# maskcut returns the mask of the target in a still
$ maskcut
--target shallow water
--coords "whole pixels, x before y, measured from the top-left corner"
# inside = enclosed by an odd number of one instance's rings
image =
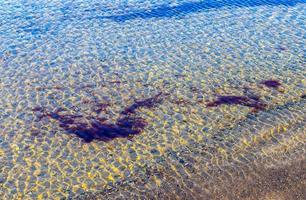
[[[17,1],[1,0],[0,5],[0,195],[5,199],[138,199],[305,199],[305,111],[305,0],[254,0],[160,1],[156,0],[144,1],[84,1]]]

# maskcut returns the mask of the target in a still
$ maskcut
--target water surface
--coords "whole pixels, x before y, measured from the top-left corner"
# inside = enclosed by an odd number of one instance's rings
[[[0,195],[5,199],[138,199],[303,199],[305,184],[305,4],[305,0],[214,0],[198,1],[188,0],[176,1],[168,0],[96,1],[78,0],[34,1],[0,0]]]

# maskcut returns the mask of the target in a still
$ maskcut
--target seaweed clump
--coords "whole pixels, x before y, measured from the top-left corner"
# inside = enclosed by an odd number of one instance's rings
[[[94,140],[100,140],[106,142],[116,138],[130,138],[136,135],[141,133],[148,123],[142,118],[135,115],[136,109],[143,107],[150,108],[154,107],[162,102],[161,93],[153,97],[139,101],[137,101],[133,104],[125,109],[126,112],[121,112],[119,118],[114,122],[109,122],[107,118],[92,117],[88,118],[81,115],[76,115],[66,114],[62,113],[63,109],[59,109],[53,112],[48,112],[43,108],[37,107],[32,110],[40,113],[39,119],[46,117],[56,120],[60,124],[58,125],[68,133],[74,134],[83,139],[87,143],[91,142]],[[102,106],[101,111],[105,111],[107,104],[99,104],[94,107]]]
[[[154,96],[153,97],[138,101],[137,100],[131,105],[124,109],[121,113],[121,114],[125,115],[130,114],[134,114],[137,109],[142,107],[147,108],[152,108],[161,103],[163,99],[162,96],[163,98],[162,92],[161,92]]]
[[[256,110],[263,110],[266,106],[267,105],[260,101],[259,97],[255,96],[254,97],[242,96],[218,96],[218,97],[215,101],[207,103],[206,106],[209,107],[215,107],[223,104],[228,105],[241,105],[254,108]]]
[[[274,88],[278,89],[281,85],[281,84],[278,80],[274,80],[270,79],[272,80],[267,80],[260,82],[261,84],[265,85],[265,86],[270,88]]]

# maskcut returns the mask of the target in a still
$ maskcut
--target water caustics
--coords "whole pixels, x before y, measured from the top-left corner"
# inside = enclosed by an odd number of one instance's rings
[[[116,1],[104,0],[8,1],[0,1],[0,195],[5,199],[304,199],[305,177],[305,94],[305,14],[306,2],[302,0],[202,0],[148,0]]]

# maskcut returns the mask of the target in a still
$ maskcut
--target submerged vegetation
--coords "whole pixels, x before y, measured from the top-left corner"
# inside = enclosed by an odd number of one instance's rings
[[[245,92],[244,90],[245,95],[243,96],[232,96],[234,95],[217,96],[217,99],[212,102],[207,103],[206,106],[209,107],[214,107],[225,104],[226,105],[240,105],[249,107],[254,108],[253,111],[256,112],[259,110],[264,110],[267,106],[260,98],[259,96],[252,94],[252,91],[250,94],[250,88],[244,87]],[[260,82],[260,83],[269,88],[273,88],[278,89],[281,85],[281,83],[277,80],[269,79],[271,80],[265,80]]]
[[[259,98],[253,98],[245,96],[218,96],[217,100],[208,103],[207,106],[208,107],[213,107],[218,106],[223,104],[232,105],[241,105],[254,108],[257,110],[263,110],[266,106],[267,105],[262,102],[261,102]]]
[[[270,79],[272,80],[266,80],[261,82],[261,84],[265,85],[265,86],[270,88],[274,88],[278,89],[281,85],[281,84],[278,80],[274,80]]]
[[[130,138],[141,133],[148,124],[145,119],[137,115],[137,111],[141,108],[151,109],[161,104],[168,94],[169,93],[159,92],[159,93],[149,98],[139,100],[135,100],[132,104],[127,106],[121,111],[117,120],[111,121],[104,117],[99,117],[101,113],[106,111],[108,107],[113,104],[107,103],[95,102],[91,110],[97,114],[96,117],[80,115],[66,114],[65,109],[59,108],[53,112],[49,112],[46,108],[40,107],[33,108],[33,111],[37,114],[39,119],[47,117],[56,121],[62,129],[81,138],[86,142],[91,142],[95,140],[109,141],[116,138]],[[260,110],[264,110],[268,105],[262,101],[261,98],[253,93],[250,88],[245,87],[244,95],[239,96],[231,95],[218,95],[215,100],[206,104],[206,107],[216,107],[222,105],[240,105],[253,108],[252,112],[256,112]],[[265,80],[259,83],[271,88],[277,88],[281,86],[280,82],[277,80]],[[185,104],[193,104],[185,99],[177,99],[171,102],[178,105]],[[191,91],[195,93],[199,92],[202,93],[202,92],[191,87]],[[87,100],[82,103],[88,103],[91,101]]]
[[[39,119],[46,117],[57,121],[60,127],[69,133],[74,134],[79,137],[83,139],[87,143],[96,140],[109,141],[115,138],[124,137],[130,138],[142,132],[145,127],[147,126],[147,122],[143,118],[136,116],[136,110],[142,107],[147,108],[152,108],[156,106],[162,102],[163,98],[163,94],[159,93],[153,97],[141,100],[136,101],[132,105],[127,107],[121,113],[119,117],[115,122],[111,122],[106,118],[96,117],[86,118],[85,116],[81,115],[64,114],[62,109],[58,109],[53,112],[48,112],[45,108],[39,107],[34,108],[33,111],[39,113]],[[99,103],[94,106],[95,110],[97,113],[105,111],[105,110],[110,104]]]
[[[161,103],[163,99],[162,98],[162,92],[161,92],[156,95],[150,98],[149,98],[143,100],[135,101],[135,103],[130,106],[129,106],[122,111],[121,114],[125,115],[130,114],[134,114],[137,109],[141,107],[148,108],[152,108],[156,106],[156,105]]]

